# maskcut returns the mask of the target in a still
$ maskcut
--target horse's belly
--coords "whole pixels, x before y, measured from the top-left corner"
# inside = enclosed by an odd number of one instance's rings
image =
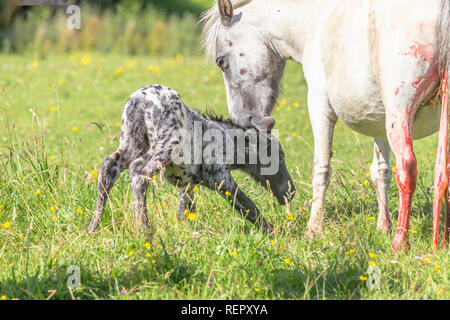
[[[369,104],[361,102],[356,104],[353,102],[334,104],[333,109],[345,125],[355,131],[368,136],[387,140],[386,130],[385,111],[383,104]],[[413,128],[413,135],[414,139],[419,139],[430,135],[438,131],[439,127],[440,109],[438,105],[427,104],[425,105],[421,105],[416,113]]]

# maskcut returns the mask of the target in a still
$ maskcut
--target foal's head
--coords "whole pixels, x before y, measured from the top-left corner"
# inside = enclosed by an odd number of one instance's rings
[[[296,190],[292,179],[287,169],[285,161],[285,156],[280,143],[276,137],[268,133],[264,130],[256,132],[252,129],[246,131],[247,143],[246,153],[247,159],[251,159],[256,154],[256,164],[249,163],[241,167],[241,169],[251,175],[253,179],[260,183],[266,188],[270,190],[277,199],[280,204],[285,204],[291,200],[295,194]]]
[[[285,60],[281,58],[273,45],[272,39],[265,33],[261,32],[261,25],[264,19],[260,11],[258,15],[251,9],[251,0],[245,0],[233,1],[234,5],[230,0],[219,0],[216,6],[204,14],[202,21],[204,22],[204,42],[208,54],[215,58],[216,63],[222,70],[227,93],[228,107],[231,120],[235,123],[246,128],[253,127],[257,129],[272,129],[275,123],[274,119],[269,116],[278,98],[278,88],[285,64]]]

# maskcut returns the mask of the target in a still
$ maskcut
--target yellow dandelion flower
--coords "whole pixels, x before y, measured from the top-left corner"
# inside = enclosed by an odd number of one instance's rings
[[[225,194],[227,197],[231,196],[231,193],[228,191],[226,191]]]
[[[130,257],[134,255],[134,251],[132,250],[131,251],[130,250],[128,254]]]
[[[4,295],[3,294],[0,298],[1,300],[5,300],[8,298]]]
[[[48,158],[50,158],[50,160],[54,160],[55,158],[56,157],[52,155]]]
[[[48,110],[51,112],[57,112],[58,108],[57,110],[57,107],[50,107]]]
[[[293,220],[294,218],[293,214],[291,213],[290,212],[287,216],[287,220]]]
[[[349,251],[345,251],[345,255],[349,255],[351,253]]]
[[[344,226],[342,226],[342,231],[344,234],[346,230]]]
[[[248,210],[245,210],[246,213],[250,213],[250,209],[246,209]]]
[[[56,221],[56,217],[52,217],[52,222],[55,222]]]
[[[271,245],[274,245],[275,243],[275,241],[274,240],[270,240]]]
[[[156,181],[157,180],[157,176],[155,174],[152,178],[153,181]]]
[[[188,215],[189,214],[189,210],[187,209],[185,209],[184,212],[185,215]]]
[[[65,82],[65,80],[63,79],[59,79],[58,81],[58,85],[63,85]]]
[[[41,189],[37,189],[35,192],[36,195],[39,195],[41,193]]]
[[[279,106],[277,106],[276,109],[276,111],[281,111],[281,107]]]
[[[355,253],[355,250],[354,249],[350,249],[349,252],[350,254]]]
[[[301,107],[300,106],[300,105],[297,101],[295,104],[294,102],[294,107],[297,108]]]
[[[50,211],[55,212],[56,210],[56,208],[52,206],[48,209],[50,209]]]
[[[364,180],[363,183],[363,185],[367,186],[368,184],[369,186],[369,181],[368,180]]]
[[[75,132],[76,132],[80,129],[76,126],[75,126],[71,129]]]
[[[156,261],[154,258],[152,261],[153,265]]]
[[[433,267],[434,271],[438,271],[441,267],[440,265],[436,265]]]
[[[190,221],[192,221],[199,216],[193,213],[189,213],[187,217]]]
[[[147,241],[144,245],[144,246],[146,249],[150,249],[150,243],[148,242]]]
[[[238,253],[234,251],[229,254],[232,256],[236,256],[237,254]]]
[[[290,259],[288,258],[286,259],[284,259],[284,264],[286,265],[290,265]]]
[[[373,261],[369,261],[369,264],[373,266],[374,266],[377,264]]]
[[[3,227],[7,229],[8,228],[10,227],[10,223],[9,222],[5,222],[3,225]]]
[[[260,289],[256,288],[253,290],[258,293],[259,291],[260,293]]]
[[[91,174],[93,178],[97,178],[99,176],[97,172],[93,170],[92,172],[91,170]]]
[[[283,106],[287,104],[287,99],[284,99],[280,101],[280,106]]]
[[[159,66],[155,66],[152,64],[151,63],[148,67],[148,70],[155,74],[160,72],[161,71],[161,67]]]
[[[416,229],[412,229],[411,232],[413,234],[417,234],[417,230]]]
[[[375,258],[376,256],[376,254],[372,253],[367,254],[370,256],[368,257]]]
[[[175,56],[175,60],[179,61],[177,62],[183,61],[184,57],[183,54],[179,53]]]
[[[198,188],[196,187],[194,187],[192,191],[194,192],[194,193],[198,191]]]
[[[292,136],[295,137],[297,136],[297,133],[293,132],[295,133],[292,133]]]
[[[124,67],[121,66],[115,69],[117,70],[114,71],[114,75],[118,75],[122,74],[125,70]]]
[[[372,216],[371,215],[368,219],[370,220],[374,220],[375,218]]]
[[[31,66],[32,69],[34,69],[38,68],[39,64],[38,61],[33,61],[32,65]]]
[[[88,57],[84,57],[86,58],[82,58],[80,62],[82,66],[83,65],[87,65],[91,63],[92,59]]]
[[[432,156],[434,155],[434,152],[429,152],[429,155]]]
[[[396,172],[396,166],[393,166],[392,169],[393,172]]]
[[[288,108],[285,110],[290,111],[293,109],[291,107],[286,107]]]
[[[429,258],[427,258],[424,260],[426,264],[427,263],[428,263],[432,260]]]
[[[151,254],[150,253],[146,253],[146,257],[149,258],[151,257]]]
[[[214,76],[216,73],[217,72],[213,69],[212,68],[209,72],[210,76]]]
[[[365,173],[366,177],[370,177],[370,173],[368,172]]]
[[[360,276],[359,279],[362,281],[366,281],[368,278],[364,276]]]
[[[80,208],[78,208],[74,211],[77,213],[82,213],[82,209]]]

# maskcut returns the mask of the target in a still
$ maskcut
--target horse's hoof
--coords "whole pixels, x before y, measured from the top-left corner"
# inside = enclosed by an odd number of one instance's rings
[[[313,227],[308,227],[307,231],[305,235],[307,239],[312,240],[313,240],[319,237],[322,233],[322,229],[321,227],[317,227],[311,228]]]
[[[392,245],[394,251],[397,252],[406,252],[410,250],[410,244],[407,238],[407,233],[404,231],[399,231],[394,238]]]
[[[389,220],[388,222],[382,221],[384,222],[379,221],[377,225],[377,231],[381,232],[382,233],[389,234],[391,231],[392,228],[392,224]]]

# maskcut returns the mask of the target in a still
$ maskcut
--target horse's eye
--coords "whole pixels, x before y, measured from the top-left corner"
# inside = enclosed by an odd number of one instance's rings
[[[216,63],[223,71],[224,67],[225,61],[225,56],[220,56],[216,58]]]

